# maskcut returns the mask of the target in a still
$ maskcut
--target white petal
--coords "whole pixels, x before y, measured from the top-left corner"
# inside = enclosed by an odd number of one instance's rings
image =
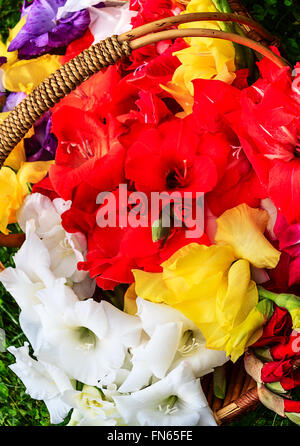
[[[26,225],[27,221],[34,220],[37,235],[42,238],[53,236],[56,232],[61,226],[61,220],[60,216],[57,212],[50,198],[38,193],[34,193],[27,196],[17,214],[17,219],[19,224],[21,228],[25,233],[26,229]]]
[[[71,200],[66,201],[60,198],[57,198],[52,201],[53,205],[56,211],[60,216],[71,208],[72,202]]]
[[[58,424],[63,422],[70,411],[71,407],[64,402],[61,398],[62,397],[58,396],[48,400],[45,400],[45,403],[49,412],[50,416],[50,422],[53,424]]]
[[[26,227],[26,239],[22,246],[14,257],[16,268],[24,271],[32,282],[43,282],[47,286],[51,286],[55,278],[50,269],[50,256],[47,249],[43,243],[35,233],[35,225],[33,220],[27,222]]]
[[[151,336],[155,330],[156,326],[164,324],[170,322],[181,322],[183,325],[183,330],[197,330],[197,328],[193,322],[186,318],[183,314],[176,310],[171,307],[164,304],[158,304],[148,301],[138,297],[136,301],[138,309],[137,315],[141,318],[143,328],[148,335]]]
[[[29,355],[29,350],[28,343],[25,343],[23,347],[17,348],[9,346],[8,351],[15,356],[17,362],[9,366],[17,375],[22,381],[26,387],[26,391],[32,398],[40,400],[49,400],[61,394],[61,392],[72,388],[70,380],[60,369],[53,365],[49,365],[33,359]]]
[[[0,274],[0,280],[6,289],[14,298],[22,310],[29,313],[33,311],[32,307],[40,302],[36,294],[44,286],[42,282],[33,283],[29,278],[25,272],[19,269],[10,267],[3,270]]]
[[[129,373],[127,378],[121,386],[120,385],[119,392],[124,393],[136,392],[144,387],[149,385],[152,374],[152,372],[148,365],[142,362],[135,363],[131,372]]]
[[[127,347],[133,347],[138,345],[140,341],[142,328],[141,323],[138,317],[129,315],[119,310],[111,304],[105,301],[102,301],[101,304],[106,314],[109,327],[108,329],[110,334],[116,338],[120,339],[123,344]]]
[[[100,0],[67,0],[64,6],[58,8],[58,12],[56,17],[57,19],[58,20],[67,14],[71,12],[76,12],[98,4]]]
[[[200,380],[196,380],[193,374],[188,366],[182,364],[168,374],[165,378],[148,387],[130,395],[114,396],[113,398],[116,403],[117,408],[126,423],[132,423],[136,422],[142,425],[150,425],[154,426],[161,425],[192,425],[196,425],[200,419],[201,408],[207,407],[207,402],[201,387]],[[174,408],[172,412],[166,414],[161,408],[161,404],[171,396],[178,396],[178,407]]]
[[[107,7],[98,9],[96,8],[90,8],[90,12],[91,22],[89,28],[95,39],[94,43],[98,43],[100,41],[105,39],[110,36],[115,34],[119,35],[132,29],[131,21],[132,17],[137,16],[137,11],[129,11],[129,3],[121,5],[123,6]]]
[[[96,282],[93,278],[92,280],[87,274],[86,278],[78,283],[74,283],[72,287],[72,288],[74,292],[80,300],[82,300],[90,298],[94,295],[96,287]]]

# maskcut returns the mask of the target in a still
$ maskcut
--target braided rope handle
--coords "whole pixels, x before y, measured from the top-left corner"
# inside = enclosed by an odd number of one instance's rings
[[[32,126],[42,115],[83,82],[104,68],[115,63],[122,57],[129,55],[131,52],[128,42],[119,43],[117,36],[113,36],[92,46],[70,61],[61,67],[46,79],[13,110],[9,114],[0,127],[0,164],[3,163],[11,151],[24,136]]]
[[[273,41],[273,36],[251,18],[236,14],[210,13],[192,13],[167,18],[141,26],[119,36],[113,36],[92,46],[61,67],[46,79],[16,107],[0,125],[0,168],[13,149],[26,134],[32,126],[42,115],[83,82],[104,68],[114,64],[122,58],[130,55],[132,50],[163,40],[194,36],[226,39],[249,47],[268,57],[279,66],[284,66],[289,63],[277,56],[266,47],[249,38],[226,32],[206,29],[173,29],[161,31],[182,23],[211,20],[216,21],[229,21],[243,24],[253,29],[269,42]]]

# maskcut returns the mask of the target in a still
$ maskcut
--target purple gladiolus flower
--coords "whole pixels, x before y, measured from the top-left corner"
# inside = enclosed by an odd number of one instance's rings
[[[29,59],[59,48],[65,47],[74,40],[81,37],[87,29],[90,23],[90,18],[89,11],[86,9],[72,13],[67,14],[58,20],[57,17],[58,9],[66,3],[66,0],[35,0],[31,3],[25,0],[22,11],[22,16],[27,16],[26,23],[9,45],[8,51],[12,51],[19,50],[19,59]]]
[[[32,137],[24,139],[24,144],[26,156],[27,161],[47,161],[55,159],[55,155],[58,143],[57,139],[53,133],[51,133],[52,120],[51,119],[51,112],[49,111],[44,114],[40,119],[34,126],[34,134]]]
[[[2,111],[4,112],[8,112],[14,109],[26,96],[26,94],[22,92],[13,92],[9,94],[7,98],[4,106]]]

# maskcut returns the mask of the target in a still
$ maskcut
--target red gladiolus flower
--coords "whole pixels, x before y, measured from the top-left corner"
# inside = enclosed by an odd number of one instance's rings
[[[166,48],[163,49],[165,50],[147,63],[143,63],[136,69],[126,77],[126,81],[134,85],[139,89],[149,92],[149,91],[162,94],[166,97],[166,92],[160,88],[160,84],[165,84],[172,79],[174,72],[180,64],[179,59],[172,54],[188,46],[183,39],[176,39],[174,43]]]
[[[194,239],[185,237],[185,232],[184,228],[173,228],[170,235],[164,244],[159,241],[155,242],[152,240],[151,215],[146,215],[145,220],[148,224],[147,227],[131,227],[127,225],[122,226],[118,219],[123,208],[119,209],[119,189],[114,194],[116,198],[117,209],[107,207],[106,203],[97,209],[97,213],[101,212],[105,209],[106,219],[116,224],[105,227],[99,226],[96,222],[95,214],[88,214],[83,220],[75,207],[72,211],[73,207],[62,216],[65,229],[74,232],[80,231],[86,233],[88,240],[88,251],[86,257],[86,262],[79,263],[78,268],[84,270],[89,271],[91,277],[96,279],[98,286],[104,289],[114,289],[117,284],[124,283],[132,283],[134,280],[131,270],[137,268],[147,271],[156,272],[161,271],[160,264],[183,246],[189,243],[196,242],[204,244],[210,244],[206,234],[200,238]],[[75,226],[71,223],[75,216],[79,216],[79,220]],[[90,218],[94,218],[94,224],[90,225],[91,222]],[[125,209],[126,214],[130,209]],[[75,214],[69,214],[75,211]]]
[[[201,126],[212,132],[221,132],[226,135],[230,146],[229,156],[226,161],[225,167],[219,179],[217,186],[206,197],[209,207],[215,216],[219,216],[225,211],[242,203],[246,203],[253,208],[259,206],[261,199],[266,197],[266,191],[260,182],[245,154],[241,143],[231,127],[233,121],[239,119],[240,111],[240,97],[241,91],[220,81],[202,80],[194,80],[195,100],[192,117],[195,119],[195,125]]]
[[[39,193],[48,197],[52,200],[53,200],[60,197],[54,190],[53,186],[49,177],[49,175],[48,175],[43,179],[37,183],[32,186],[32,193]]]
[[[300,162],[299,158],[300,148],[300,101],[293,89],[291,76],[287,67],[280,70],[269,62],[264,61],[260,65],[262,78],[249,88],[243,91],[241,95],[241,102],[240,125],[243,130],[236,128],[246,154],[253,166],[262,183],[266,188],[268,195],[287,219],[289,223],[299,221],[300,217],[300,209],[298,205],[300,198]]]
[[[284,361],[276,361],[265,363],[262,368],[261,375],[261,380],[265,383],[281,382],[282,379],[291,375],[293,371],[295,361],[291,359]]]
[[[272,356],[274,360],[280,360],[285,359],[292,358],[296,356],[300,358],[300,333],[295,330],[293,330],[289,338],[287,343],[280,343],[280,342],[272,347],[271,347],[270,351]]]
[[[281,308],[276,306],[273,314],[264,328],[263,333],[261,337],[252,347],[256,348],[281,343],[287,343],[290,335],[292,331],[292,320],[290,315],[287,310]]]
[[[285,399],[284,400],[284,408],[285,412],[290,413],[300,413],[300,401],[296,401]]]
[[[83,51],[88,48],[92,45],[94,41],[94,37],[90,31],[89,28],[81,38],[75,40],[68,45],[65,55],[61,57],[61,61],[63,64],[66,63],[78,55]]]
[[[180,13],[181,9],[172,2],[172,0],[130,0],[130,9],[139,12],[136,16],[132,18],[131,23],[134,28],[138,27],[150,22],[172,16]],[[147,62],[153,59],[161,53],[160,49],[164,47],[164,42],[160,42],[159,44],[153,45],[148,45],[140,49],[133,51],[130,57],[131,62],[130,69],[133,70]],[[171,45],[172,41],[169,41],[169,45]]]
[[[160,192],[165,191],[169,192],[176,191],[206,192],[213,189],[218,179],[218,167],[220,172],[224,169],[224,158],[228,157],[229,146],[225,138],[220,135],[210,135],[206,134],[202,137],[193,130],[190,119],[174,119],[163,124],[156,129],[148,129],[141,133],[136,141],[128,150],[125,162],[125,170],[126,178],[133,182],[137,190],[147,192],[156,191]]]
[[[123,159],[124,154],[124,150],[118,140],[118,138],[124,130],[123,126],[110,116],[104,124],[91,113],[72,107],[65,106],[59,108],[54,114],[52,119],[53,123],[53,131],[58,139],[58,146],[56,154],[56,164],[52,166],[49,173],[51,181],[56,192],[63,198],[67,200],[72,198],[72,194],[75,187],[89,178],[91,179],[91,185],[93,185],[92,178],[95,177],[97,170],[97,161],[101,159],[105,167],[102,173],[101,184],[104,190],[110,190],[112,182],[110,177],[114,171],[119,172],[122,168],[118,170],[118,166],[113,166],[113,162],[107,162],[110,160]],[[122,171],[117,179],[122,180]]]
[[[280,381],[280,383],[284,390],[288,391],[289,390],[295,389],[296,387],[300,386],[300,368],[295,369],[290,372],[292,373],[288,376],[284,376]]]
[[[89,271],[91,277],[96,279],[98,286],[104,289],[114,289],[117,284],[124,283],[131,284],[134,280],[131,270],[136,268],[151,272],[161,272],[160,264],[181,247],[188,243],[194,242],[195,240],[185,238],[180,229],[174,230],[172,235],[163,247],[159,242],[153,242],[152,239],[151,227],[143,228],[123,228],[119,227],[113,228],[109,227],[103,228],[96,226],[93,232],[89,235],[88,242],[88,252],[86,256],[86,262],[79,263],[78,268],[84,270]],[[206,234],[201,239],[197,239],[198,243],[209,244]]]
[[[276,223],[274,227],[274,232],[279,241],[279,246],[280,250],[288,254],[289,258],[288,271],[287,269],[288,279],[288,285],[291,286],[296,285],[300,285],[300,224],[298,223],[289,225],[285,217],[279,213],[277,217]]]

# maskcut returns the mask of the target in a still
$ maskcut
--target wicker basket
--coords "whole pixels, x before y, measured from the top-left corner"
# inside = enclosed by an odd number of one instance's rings
[[[186,37],[189,30],[174,30],[174,25],[179,23],[178,17],[158,21],[133,30],[120,36],[114,36],[93,46],[63,66],[47,79],[14,109],[0,126],[0,167],[11,151],[38,119],[61,99],[94,74],[109,65],[113,64],[121,58],[130,54],[131,50],[157,41],[179,36]],[[236,364],[226,363],[227,383],[226,395],[224,401],[214,397],[212,374],[206,375],[202,380],[203,389],[212,408],[218,424],[227,424],[237,419],[258,406],[259,402],[256,383],[245,371],[242,358]],[[263,55],[268,57],[280,66],[288,65],[286,61],[274,55],[267,47],[271,45],[279,46],[278,40],[251,19],[250,15],[240,1],[228,0],[234,14],[201,13],[195,14],[187,21],[204,20],[212,20],[235,21],[241,25],[247,38],[236,36],[235,42],[249,46],[257,52],[258,56]],[[14,234],[6,236],[0,234],[0,246],[16,247],[21,246],[24,240],[24,234]],[[221,31],[203,30],[198,30],[188,35],[208,37],[228,38],[228,34]],[[171,30],[161,31],[172,26]],[[1,263],[0,270],[4,267]]]

